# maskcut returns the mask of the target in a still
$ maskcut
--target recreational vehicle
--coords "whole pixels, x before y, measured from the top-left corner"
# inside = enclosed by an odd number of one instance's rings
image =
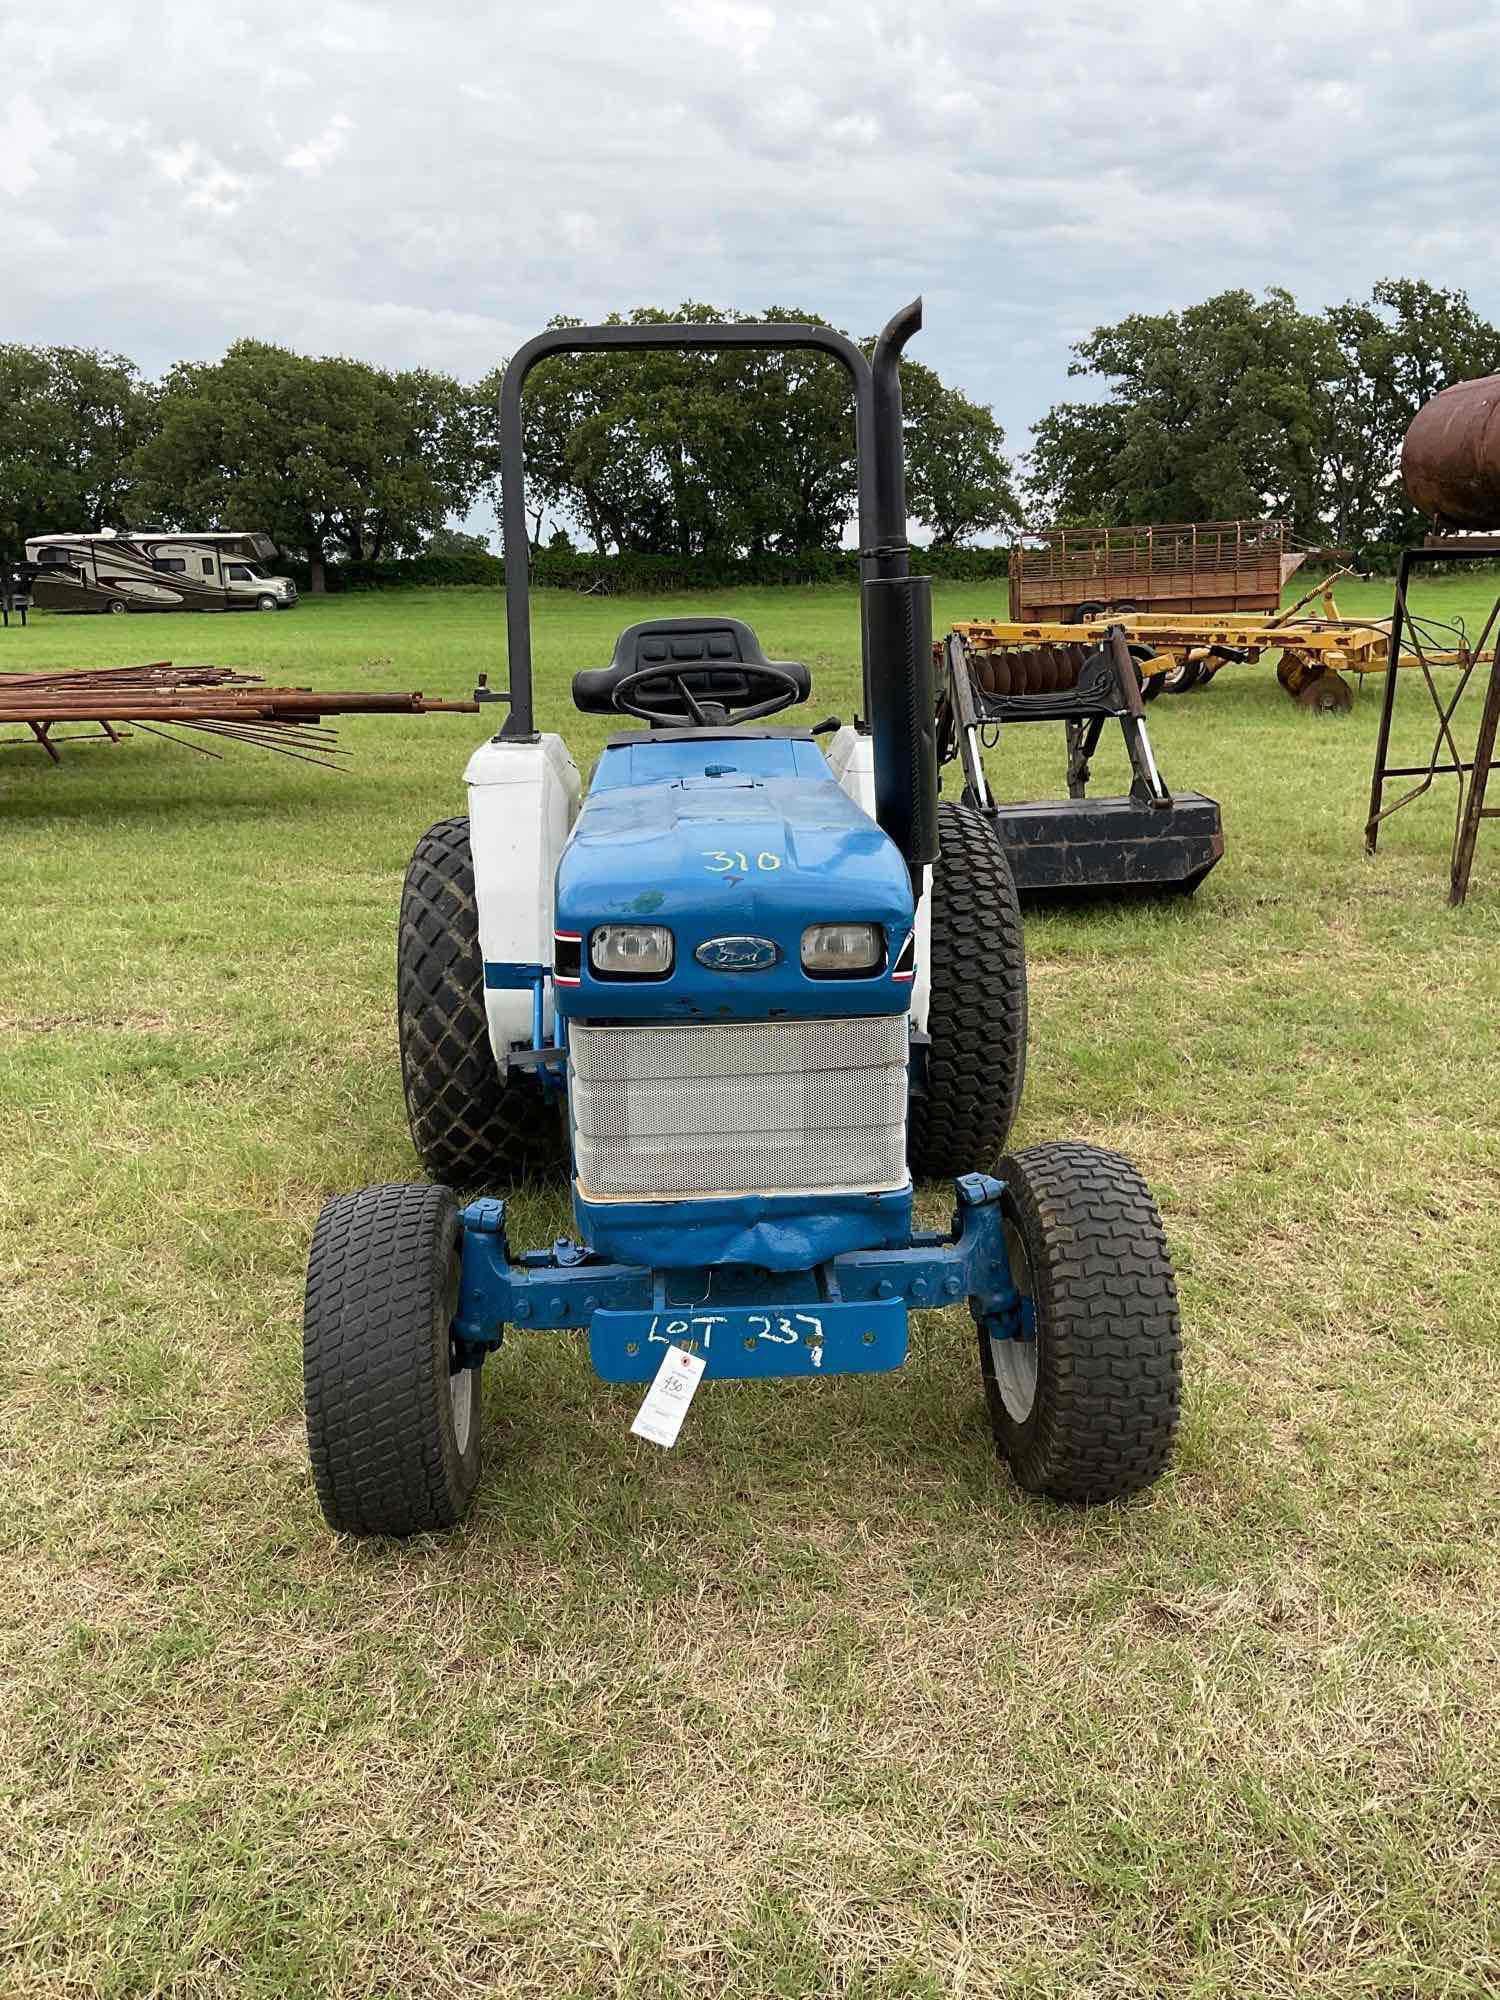
[[[26,542],[26,561],[34,570],[33,598],[37,607],[65,611],[279,610],[294,607],[298,595],[292,580],[266,569],[279,552],[265,534],[215,531],[172,534],[161,532],[50,534]]]

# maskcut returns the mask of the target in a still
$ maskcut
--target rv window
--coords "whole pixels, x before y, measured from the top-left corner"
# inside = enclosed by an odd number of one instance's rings
[[[186,574],[187,563],[185,558],[177,557],[159,557],[154,559],[152,564],[153,570],[161,573],[180,574]]]
[[[226,576],[230,581],[251,581],[255,573],[250,566],[240,564],[226,565]]]
[[[215,567],[213,560],[204,558],[201,565],[204,576],[213,576]]]

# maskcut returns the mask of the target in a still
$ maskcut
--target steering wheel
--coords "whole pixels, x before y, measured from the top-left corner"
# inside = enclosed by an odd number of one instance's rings
[[[793,675],[772,663],[698,662],[659,662],[622,676],[612,692],[612,707],[656,726],[674,719],[630,697],[645,683],[671,682],[679,693],[696,727],[754,720],[780,711],[800,701],[803,692]],[[709,671],[742,674],[752,697],[757,683],[770,691],[743,708],[736,704],[732,719],[726,702],[707,696],[695,696],[688,679]]]

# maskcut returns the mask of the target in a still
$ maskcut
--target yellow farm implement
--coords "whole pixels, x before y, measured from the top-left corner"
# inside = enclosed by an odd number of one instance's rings
[[[976,677],[984,691],[1004,695],[1048,692],[1071,685],[1084,657],[1103,645],[1111,628],[1122,627],[1139,662],[1145,698],[1207,684],[1226,664],[1251,664],[1277,654],[1277,679],[1290,697],[1306,708],[1325,713],[1348,711],[1353,699],[1348,676],[1384,673],[1389,665],[1392,619],[1341,617],[1333,595],[1334,575],[1289,609],[1270,613],[1238,612],[1222,615],[1123,613],[1075,622],[963,621],[952,628],[964,639]],[[1467,666],[1494,657],[1460,645],[1424,647],[1420,654],[1403,641],[1396,663],[1401,667]],[[1306,609],[1316,598],[1323,601],[1318,614]]]

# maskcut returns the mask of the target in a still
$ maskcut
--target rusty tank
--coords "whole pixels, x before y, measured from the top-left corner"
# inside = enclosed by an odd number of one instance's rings
[[[1452,384],[1421,408],[1406,431],[1401,454],[1402,475],[1410,500],[1442,530],[1500,530],[1500,373]]]

